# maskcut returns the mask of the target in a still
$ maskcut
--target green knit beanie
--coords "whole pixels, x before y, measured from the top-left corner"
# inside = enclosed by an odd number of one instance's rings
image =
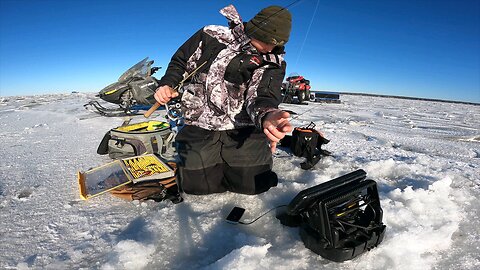
[[[269,44],[278,45],[284,45],[288,41],[291,29],[291,21],[292,23],[291,13],[286,9],[279,6],[270,6],[263,9],[250,20],[246,23],[245,32],[248,36]]]

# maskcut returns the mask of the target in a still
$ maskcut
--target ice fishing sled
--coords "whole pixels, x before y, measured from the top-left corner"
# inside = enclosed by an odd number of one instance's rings
[[[159,67],[152,67],[154,61],[147,58],[142,60],[130,68],[119,77],[118,81],[107,86],[100,91],[96,96],[102,101],[109,103],[115,104],[118,106],[105,106],[97,100],[93,100],[83,106],[87,109],[105,116],[120,116],[140,114],[139,110],[147,110],[155,103],[154,94],[159,85],[156,79],[152,75],[161,68]]]
[[[316,186],[301,191],[289,204],[284,211],[278,212],[277,217],[283,225],[291,227],[299,227],[300,236],[306,247],[321,256],[332,261],[340,262],[352,259],[380,244],[383,239],[386,227],[382,222],[383,212],[381,208],[376,182],[372,180],[366,179],[366,172],[360,169]]]
[[[310,93],[310,101],[316,102],[329,103],[341,103],[340,97],[340,93],[334,92],[316,91]]]

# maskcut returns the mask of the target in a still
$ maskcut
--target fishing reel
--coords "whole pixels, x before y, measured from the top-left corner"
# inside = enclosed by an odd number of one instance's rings
[[[166,115],[168,119],[177,123],[178,123],[183,116],[181,101],[181,95],[182,97],[181,93],[180,95],[172,99],[167,103],[165,105],[166,112],[167,114]]]

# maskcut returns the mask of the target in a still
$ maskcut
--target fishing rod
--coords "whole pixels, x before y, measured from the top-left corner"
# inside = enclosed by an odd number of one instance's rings
[[[173,89],[176,93],[182,87],[184,82],[191,77],[202,67],[208,62],[206,61],[205,61],[190,73],[176,85]],[[146,113],[145,111],[144,117],[146,118],[150,117],[152,113],[158,109],[161,105],[159,102],[156,102]],[[169,109],[167,103],[166,102],[165,106],[168,114]]]

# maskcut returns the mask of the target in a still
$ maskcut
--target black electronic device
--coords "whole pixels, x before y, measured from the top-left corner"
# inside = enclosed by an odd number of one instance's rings
[[[239,221],[243,215],[246,209],[238,207],[234,207],[227,217],[226,220],[231,223],[238,223]]]
[[[361,169],[301,191],[290,203],[285,210],[277,215],[282,224],[291,227],[300,227],[300,236],[306,247],[325,258],[330,260],[339,262],[351,259],[377,246],[383,239],[386,226],[382,222],[383,212],[381,208],[377,187],[375,181],[366,179],[366,172]]]

